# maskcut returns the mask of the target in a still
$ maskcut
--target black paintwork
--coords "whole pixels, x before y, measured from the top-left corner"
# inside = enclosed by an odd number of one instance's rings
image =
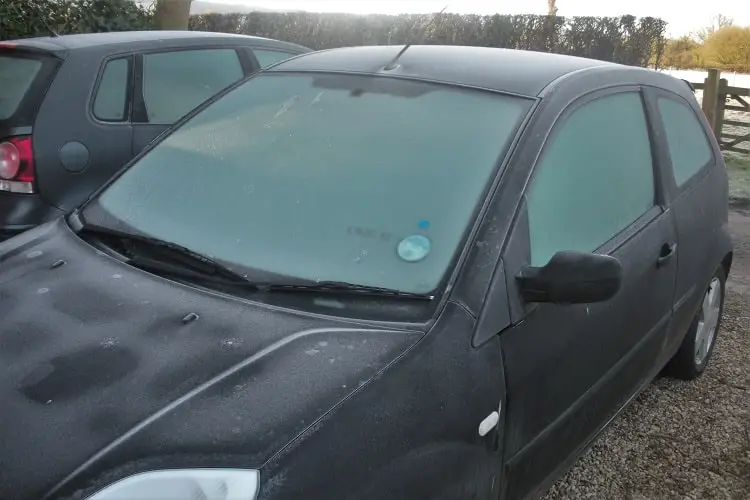
[[[248,467],[261,469],[261,499],[335,498],[358,499],[516,499],[533,497],[552,482],[651,379],[677,350],[714,269],[731,264],[732,245],[727,228],[727,180],[716,141],[710,140],[716,157],[679,192],[674,185],[663,126],[654,114],[653,97],[658,92],[686,100],[699,117],[700,109],[683,82],[651,71],[568,59],[564,57],[467,48],[411,47],[392,71],[381,71],[399,48],[381,47],[336,50],[302,56],[279,65],[269,71],[345,71],[430,79],[516,92],[524,87],[539,100],[507,157],[501,163],[446,288],[428,305],[430,320],[380,322],[326,315],[207,292],[149,275],[104,255],[79,238],[62,220],[39,227],[0,245],[0,398],[6,403],[0,415],[0,499],[82,498],[112,481],[137,472],[168,467]],[[597,304],[532,304],[523,301],[516,277],[529,263],[527,216],[523,193],[538,156],[560,117],[590,99],[622,91],[640,92],[648,115],[657,184],[656,206],[598,250],[619,260],[623,276],[616,296]],[[499,425],[483,438],[477,432],[479,422],[499,408]],[[433,64],[442,52],[454,66]],[[504,63],[521,65],[506,73],[495,69]]]
[[[15,40],[0,46],[0,53],[41,58],[49,62],[26,96],[16,115],[7,121],[0,120],[0,141],[15,135],[31,135],[34,149],[38,194],[28,195],[0,193],[0,237],[12,235],[71,211],[81,203],[155,138],[169,128],[170,124],[148,124],[142,103],[141,76],[136,63],[141,54],[196,48],[236,48],[246,76],[259,70],[258,64],[249,48],[275,49],[295,55],[310,52],[307,48],[294,44],[265,38],[219,33],[153,31],[87,34]],[[132,78],[135,83],[129,90],[128,105],[133,106],[140,101],[142,113],[137,116],[134,111],[126,122],[104,122],[96,119],[91,112],[93,96],[104,65],[110,58],[128,57],[134,58]]]

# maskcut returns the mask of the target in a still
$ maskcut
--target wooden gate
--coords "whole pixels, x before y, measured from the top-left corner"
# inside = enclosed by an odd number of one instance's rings
[[[696,90],[703,90],[702,108],[712,126],[715,135],[722,149],[739,153],[750,154],[750,89],[746,88],[729,86],[727,80],[720,77],[720,70],[710,69],[707,77],[703,83],[691,83]]]

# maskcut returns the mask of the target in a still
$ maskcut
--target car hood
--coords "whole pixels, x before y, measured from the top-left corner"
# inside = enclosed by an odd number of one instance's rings
[[[39,227],[0,245],[0,455],[0,498],[39,498],[61,487],[66,490],[125,464],[162,457],[162,465],[259,467],[422,337],[420,332],[385,330],[280,309],[180,285],[122,264],[82,242],[62,220]]]

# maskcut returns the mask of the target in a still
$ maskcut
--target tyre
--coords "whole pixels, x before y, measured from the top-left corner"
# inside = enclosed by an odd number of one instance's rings
[[[726,277],[723,268],[719,267],[714,274],[704,293],[702,302],[682,343],[677,352],[665,368],[665,374],[683,380],[693,380],[700,376],[705,370],[713,351],[723,312],[725,293]]]

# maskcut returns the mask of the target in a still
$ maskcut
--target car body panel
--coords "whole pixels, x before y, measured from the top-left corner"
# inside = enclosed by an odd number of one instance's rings
[[[46,45],[42,44],[43,49],[32,46],[9,44],[0,44],[0,56],[11,57],[29,58],[42,61],[43,65],[26,92],[12,116],[0,120],[0,142],[13,137],[33,136],[34,121],[40,105],[64,58],[66,52],[56,52],[52,54],[46,51]],[[39,194],[21,194],[0,192],[0,241],[32,227],[38,223],[59,217],[61,213],[55,206],[49,203]]]
[[[478,349],[474,349],[465,333],[473,328],[475,321],[462,307],[450,302],[434,326],[425,337],[376,380],[366,385],[347,402],[271,460],[261,471],[264,481],[259,499],[295,499],[303,496],[373,500],[385,498],[416,499],[496,498],[499,491],[501,471],[496,445],[502,440],[502,427],[485,437],[478,434],[479,423],[503,403],[502,381],[502,362],[497,337]],[[317,465],[323,456],[326,462],[324,466]]]
[[[232,453],[244,455],[247,465],[260,466],[297,435],[385,367],[422,336],[422,332],[386,330],[271,308],[169,282],[129,266],[104,255],[76,237],[61,219],[4,243],[0,249],[0,316],[2,320],[0,347],[4,373],[0,387],[5,410],[0,418],[0,429],[25,429],[0,441],[1,498],[36,498],[91,459],[95,461],[79,473],[83,475],[112,462],[114,455],[124,463],[168,449],[170,454]],[[200,317],[187,325],[181,319],[192,312]],[[46,452],[38,453],[41,442]],[[53,267],[61,259],[66,264]]]
[[[528,265],[528,239],[525,203],[521,195],[541,151],[560,117],[588,100],[618,92],[637,91],[639,87],[626,80],[628,85],[616,85],[624,79],[616,76],[610,85],[601,85],[607,71],[601,70],[605,74],[596,81],[582,72],[565,79],[549,89],[510,162],[514,166],[501,183],[495,214],[508,225],[508,237],[502,257],[503,272],[496,279],[505,279],[511,317],[494,327],[497,331],[506,328],[500,336],[505,361],[507,394],[505,446],[507,498],[525,498],[563,463],[598,432],[630,397],[642,387],[661,358],[671,314],[671,302],[677,271],[676,262],[658,269],[656,264],[662,245],[677,242],[675,224],[658,188],[656,206],[628,229],[603,246],[599,251],[616,256],[623,266],[624,283],[615,297],[601,304],[557,306],[546,304],[527,306],[521,302],[514,281],[522,265]],[[661,182],[655,162],[655,182]],[[641,310],[633,316],[636,306]]]
[[[328,50],[318,51],[303,58],[296,58],[273,67],[268,71],[325,71],[329,68],[354,73],[378,73],[403,77],[412,77],[489,89],[526,96],[536,96],[551,82],[572,71],[604,67],[616,66],[608,63],[591,59],[562,56],[555,54],[480,47],[412,45],[400,56],[392,69],[385,67],[401,52],[402,46],[381,46],[357,47],[345,50]],[[516,71],[520,67],[524,67],[524,71]]]
[[[665,189],[675,216],[675,223],[679,237],[678,278],[673,302],[674,316],[668,337],[668,352],[675,353],[682,339],[682,335],[689,327],[703,299],[704,290],[720,263],[732,253],[732,243],[727,224],[728,179],[718,142],[712,133],[706,118],[691,91],[676,89],[670,91],[648,86],[646,92],[655,127],[663,131],[664,126],[655,100],[661,96],[677,101],[692,109],[695,115],[703,124],[707,139],[712,148],[713,157],[709,163],[679,189],[674,180],[670,155],[666,143],[662,142],[660,155],[665,175]],[[713,267],[704,263],[714,263]]]

